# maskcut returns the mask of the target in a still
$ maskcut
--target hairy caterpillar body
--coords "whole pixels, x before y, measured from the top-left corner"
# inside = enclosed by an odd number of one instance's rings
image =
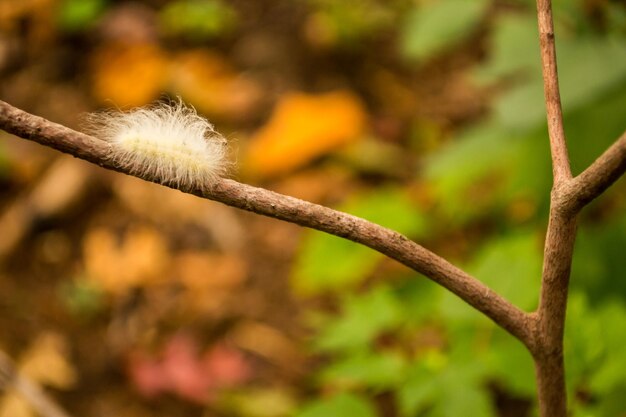
[[[185,190],[197,188],[204,190],[211,187],[218,178],[225,175],[229,164],[226,160],[227,143],[224,137],[216,131],[210,122],[196,113],[194,108],[186,106],[181,100],[171,104],[159,103],[150,107],[134,109],[128,112],[106,112],[90,114],[87,119],[89,130],[96,136],[112,144],[110,159],[122,168],[128,169],[131,174],[150,179]]]

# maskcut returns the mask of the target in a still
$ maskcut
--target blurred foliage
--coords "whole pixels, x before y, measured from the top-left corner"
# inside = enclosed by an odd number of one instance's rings
[[[374,417],[376,414],[374,407],[365,399],[353,394],[340,394],[330,398],[320,400],[304,406],[302,410],[295,415],[298,417],[321,417],[333,415],[350,415],[368,417]]]
[[[253,1],[183,0],[170,1],[26,0],[0,4],[0,95],[8,101],[65,124],[76,125],[73,115],[97,106],[136,107],[167,95],[178,95],[208,117],[232,140],[242,179],[345,211],[398,231],[451,260],[528,312],[538,303],[543,243],[552,181],[533,0],[257,0]],[[450,293],[367,248],[339,238],[241,214],[129,178],[94,174],[85,167],[51,170],[49,155],[3,142],[0,151],[0,228],[1,292],[12,295],[0,307],[1,344],[24,356],[16,362],[36,381],[67,392],[85,415],[149,416],[154,414],[197,415],[202,408],[207,415],[327,417],[342,416],[386,417],[531,416],[536,414],[533,362],[523,346]],[[626,190],[623,180],[582,214],[574,260],[566,335],[567,384],[572,414],[577,417],[626,416],[626,362],[622,353],[626,338],[626,257]],[[554,1],[560,77],[566,130],[574,173],[579,173],[622,133],[626,116],[626,5],[621,1]],[[3,415],[31,416],[32,410],[9,393],[0,398]],[[146,402],[128,409],[138,392]],[[52,322],[63,335],[46,333]],[[71,336],[75,352],[64,350]]]
[[[198,41],[212,38],[223,34],[233,29],[236,22],[236,11],[226,3],[218,0],[180,0],[169,2],[161,11],[160,16],[162,24],[168,33],[175,36],[184,36]]]
[[[463,263],[467,270],[527,312],[537,307],[541,271],[542,235],[545,227],[551,182],[549,151],[545,136],[545,116],[541,68],[532,3],[527,7],[499,13],[492,23],[486,60],[472,72],[480,86],[501,85],[490,116],[459,132],[452,141],[426,158],[423,173],[432,188],[441,226],[397,229],[419,240],[433,236],[435,230],[465,228],[477,222],[491,222],[493,231],[485,234],[465,256]],[[313,342],[314,349],[323,351],[329,360],[317,384],[350,392],[394,392],[400,416],[495,416],[492,387],[494,383],[509,394],[532,401],[536,393],[532,360],[524,348],[450,293],[420,283],[423,294],[408,296],[405,283],[374,287],[348,298],[335,291],[342,307],[340,315],[313,320],[320,333]],[[626,413],[626,373],[614,347],[625,342],[623,279],[625,239],[623,201],[623,193],[610,196],[621,208],[598,223],[583,221],[575,255],[566,339],[567,376],[570,404],[576,416],[614,416]],[[626,112],[626,44],[622,32],[610,23],[605,31],[594,27],[581,2],[556,2],[558,57],[566,128],[574,172],[580,172],[623,131]],[[403,34],[403,52],[407,58],[423,61],[448,50],[475,32],[490,3],[444,0],[421,3],[408,15]],[[354,257],[359,247],[349,242],[333,245],[333,239],[309,232],[294,271],[298,286],[337,291],[347,283],[362,285],[371,279],[382,259],[373,254],[363,254],[361,261]],[[432,219],[432,214],[415,208],[411,214],[380,212],[387,219]],[[427,304],[417,317],[402,308],[404,299]],[[417,342],[406,352],[406,331],[437,339]],[[614,21],[613,4],[600,11]],[[386,192],[377,188],[382,200]]]
[[[9,171],[10,164],[10,160],[9,158],[5,153],[4,145],[0,144],[0,178],[2,178],[9,175],[10,169]]]
[[[403,52],[407,58],[426,59],[444,49],[452,46],[457,42],[466,38],[477,28],[480,21],[484,16],[489,4],[489,0],[466,1],[462,0],[441,0],[414,7],[407,18],[403,34]]]
[[[316,293],[330,289],[341,289],[360,280],[371,272],[383,255],[368,248],[337,237],[319,232],[313,232],[302,243],[301,254],[295,267],[294,284],[296,288],[305,293]],[[425,220],[416,213],[415,206],[407,197],[403,190],[391,188],[387,189],[382,188],[368,195],[355,196],[338,209],[409,235],[424,235],[426,228]],[[329,258],[337,261],[328,262]]]
[[[87,29],[92,24],[97,20],[104,11],[107,5],[107,0],[63,0],[59,8],[58,19],[59,26],[65,31],[73,32]]]
[[[307,23],[310,34],[319,37],[319,43],[344,47],[356,47],[360,41],[380,35],[381,32],[388,31],[392,28],[399,17],[399,13],[406,8],[406,0],[383,1],[377,0],[347,0],[343,1],[323,0],[306,0],[314,12],[310,16]]]

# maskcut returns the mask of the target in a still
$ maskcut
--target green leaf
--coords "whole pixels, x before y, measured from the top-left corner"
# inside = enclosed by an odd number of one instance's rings
[[[441,290],[439,286],[428,279],[420,275],[412,275],[408,277],[404,277],[395,290],[395,296],[398,301],[403,307],[403,315],[407,323],[418,324],[424,321],[432,320],[433,315],[436,315],[439,307]]]
[[[581,411],[575,415],[585,415],[584,412],[599,416],[614,416],[624,411],[623,400],[626,395],[626,375],[623,370],[626,369],[626,358],[623,353],[626,340],[626,330],[623,325],[626,320],[626,307],[621,300],[606,301],[595,308],[589,304],[584,293],[572,290],[568,306],[564,345],[568,394],[573,400],[573,409]],[[577,402],[574,393],[582,391],[595,400],[592,404]]]
[[[624,132],[624,120],[626,116],[626,78],[621,83],[617,84],[607,93],[588,101],[574,111],[567,112],[564,120],[566,132],[568,137],[569,149],[573,172],[577,174],[583,171],[589,165]]]
[[[595,100],[615,86],[623,83],[626,79],[626,45],[623,40],[610,37],[599,37],[587,36],[563,41],[558,53],[559,81],[561,87],[564,112],[568,113],[586,103]]]
[[[273,387],[271,388],[248,388],[237,391],[227,391],[221,394],[217,400],[216,408],[218,409],[221,415],[225,415],[241,417],[283,417],[292,416],[296,407],[296,401],[292,392],[282,387]]]
[[[314,19],[326,29],[336,40],[345,45],[358,45],[363,39],[387,29],[393,25],[396,20],[395,15],[398,5],[388,4],[391,2],[382,2],[375,0],[307,0],[315,9]]]
[[[448,386],[445,395],[449,400],[442,399],[438,408],[429,413],[434,417],[453,417],[465,415],[470,415],[474,417],[497,417],[487,389],[483,387],[472,384],[468,385],[462,383],[462,381],[452,380]]]
[[[536,38],[537,29],[535,17],[529,13],[501,17],[497,22],[493,37],[493,48],[489,59],[475,74],[478,81],[482,83],[494,82],[506,76],[516,76],[522,80],[517,86],[511,89],[497,100],[495,106],[496,120],[503,126],[518,129],[534,128],[545,123],[545,110],[539,48]],[[583,36],[572,34],[557,37],[559,77],[564,114],[573,111],[607,93],[612,88],[626,81],[626,46],[623,41],[612,37]]]
[[[528,208],[531,216],[543,216],[548,212],[549,194],[551,186],[551,169],[544,117],[532,130],[513,129],[497,120],[491,120],[460,133],[446,146],[426,160],[424,172],[425,178],[431,182],[440,210],[452,225],[461,225],[481,216],[495,218],[499,214],[508,214],[510,205],[522,201]],[[601,154],[623,131],[624,109],[626,105],[626,82],[608,93],[598,97],[590,95],[585,105],[569,112],[564,119],[567,134],[573,171],[580,172]]]
[[[59,7],[57,18],[60,27],[65,30],[70,32],[82,30],[91,25],[102,13],[105,9],[107,2],[106,0],[63,0]]]
[[[614,390],[623,390],[626,386],[626,375],[623,371],[626,367],[626,357],[624,354],[624,346],[626,343],[626,329],[623,324],[626,323],[626,307],[623,302],[613,301],[602,306],[599,315],[599,321],[601,325],[602,337],[605,343],[605,359],[602,365],[596,370],[591,380],[590,387],[596,391],[600,395],[606,394]]]
[[[403,34],[402,44],[404,56],[415,59],[425,59],[458,42],[468,35],[475,29],[485,13],[490,3],[488,0],[438,0],[418,6],[409,14]]]
[[[464,361],[449,361],[441,368],[433,368],[428,366],[426,360],[411,367],[408,371],[408,376],[405,383],[397,393],[398,407],[402,416],[453,417],[464,415],[483,417],[495,417],[495,411],[490,399],[489,391],[484,384],[485,377],[483,367],[479,363]]]
[[[621,214],[616,218],[603,224],[587,225],[581,225],[576,244],[572,266],[572,286],[584,291],[588,295],[590,304],[601,305],[611,298],[620,297],[622,301],[626,301],[626,280],[614,279],[622,275],[626,267],[626,257],[624,257],[624,247],[626,247],[626,214]]]
[[[626,47],[623,43],[613,39],[593,38],[582,38],[559,42],[558,64],[559,68],[559,79],[564,113],[566,114],[599,97],[607,92],[611,88],[626,80]],[[543,96],[543,84],[537,73],[532,77],[533,81],[522,85],[510,91],[497,101],[495,112],[503,125],[518,128],[532,127],[545,122],[545,108]]]
[[[231,29],[235,24],[237,17],[235,10],[229,5],[219,0],[179,0],[168,3],[162,10],[160,14],[161,22],[166,32],[198,39],[207,39],[216,37]]]
[[[515,75],[522,75],[527,80],[541,79],[541,61],[539,45],[537,38],[537,25],[536,20],[531,14],[506,14],[498,17],[493,31],[490,52],[486,62],[474,71],[474,79],[482,84],[486,84],[495,82],[506,76]]]
[[[293,281],[295,287],[300,293],[313,294],[326,290],[335,289],[353,284],[362,279],[375,268],[382,255],[366,247],[350,241],[318,232],[308,232],[296,262]]]
[[[342,393],[334,396],[330,398],[317,400],[306,405],[300,411],[295,414],[295,417],[346,417],[350,416],[359,417],[376,417],[378,414],[372,404],[363,398],[354,394],[346,393]]]
[[[322,371],[321,378],[325,386],[330,384],[344,389],[348,388],[363,387],[373,388],[377,390],[392,388],[402,377],[404,369],[406,365],[403,357],[397,353],[391,352],[367,352],[369,353],[354,354],[350,355],[344,359],[334,362],[324,370]]]
[[[494,380],[513,395],[525,398],[534,398],[536,395],[536,385],[533,359],[527,349],[517,340],[513,338],[507,333],[499,329],[494,331],[494,335],[493,340],[486,352],[490,378]]]
[[[74,280],[61,282],[58,288],[59,296],[65,308],[75,316],[86,319],[91,317],[102,309],[104,305],[104,294],[101,288],[100,288],[84,278],[79,278]]]
[[[420,410],[425,408],[438,398],[439,382],[422,364],[416,364],[408,369],[408,376],[406,381],[402,387],[396,393],[399,412],[401,416],[413,416]]]
[[[334,236],[319,232],[311,231],[305,236],[293,273],[293,281],[295,288],[303,293],[311,294],[326,290],[341,288],[355,283],[366,277],[374,268],[381,258],[381,254],[359,244]],[[426,230],[426,223],[422,215],[408,198],[403,190],[392,188],[378,190],[372,193],[355,197],[340,209],[341,210],[393,229],[401,233],[416,236],[424,234]]]
[[[441,209],[454,223],[461,224],[480,214],[484,214],[501,197],[500,193],[510,172],[515,168],[516,156],[524,142],[519,137],[496,125],[487,123],[468,130],[458,135],[455,141],[428,159],[425,168],[425,178],[432,182],[435,194],[440,203]]]
[[[348,296],[344,304],[341,316],[329,322],[321,331],[316,341],[315,346],[318,350],[329,351],[359,350],[367,346],[370,341],[380,333],[397,325],[402,319],[402,312],[401,307],[391,291],[385,287],[378,287],[365,294]]]
[[[536,306],[539,292],[542,265],[541,242],[537,235],[533,232],[510,235],[505,235],[487,242],[484,247],[480,249],[466,269],[492,289],[524,310],[530,311]],[[442,294],[441,313],[449,320],[453,320],[456,324],[469,323],[492,326],[491,322],[455,295],[447,291]]]
[[[540,237],[533,232],[510,235],[506,235],[499,239],[493,239],[482,248],[469,266],[468,270],[495,291],[524,310],[531,311],[537,306],[542,267],[542,249]]]

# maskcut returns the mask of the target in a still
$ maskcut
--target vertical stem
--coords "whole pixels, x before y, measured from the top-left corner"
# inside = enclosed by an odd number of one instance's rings
[[[539,341],[541,345],[546,345],[554,349],[556,343],[562,344],[566,308],[567,302],[569,281],[576,231],[576,219],[574,214],[559,212],[560,204],[556,203],[552,208],[547,233],[544,252],[544,262],[542,276],[542,285],[538,310],[538,318],[540,337]]]
[[[541,417],[567,417],[567,404],[563,355],[563,338],[570,272],[576,231],[576,213],[564,195],[564,191],[572,179],[563,123],[558,77],[551,0],[537,0],[537,12],[548,128],[552,160],[554,184],[551,197],[550,216],[544,251],[544,259],[540,300],[535,323],[535,334],[532,352],[534,358],[537,378],[539,408]]]
[[[541,417],[565,417],[567,413],[567,403],[565,383],[565,374],[563,358],[563,340],[565,317],[567,304],[569,280],[576,232],[576,219],[573,213],[561,211],[562,205],[558,199],[553,197],[553,202],[545,245],[543,275],[540,299],[537,315],[536,342],[533,354],[534,358],[537,378],[539,407]]]
[[[558,78],[555,39],[551,4],[551,0],[537,0],[537,11],[543,75],[548,128],[553,164],[553,172],[555,184],[572,178],[570,167],[564,131]]]
[[[535,367],[538,391],[538,396],[539,412],[541,417],[567,417],[567,403],[565,393],[565,384],[563,358],[562,350],[549,357],[542,359],[535,358]]]

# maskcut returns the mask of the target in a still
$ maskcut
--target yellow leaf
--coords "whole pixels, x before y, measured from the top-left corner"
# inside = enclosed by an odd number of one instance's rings
[[[182,284],[188,289],[197,292],[211,292],[223,290],[227,291],[232,290],[242,284],[246,277],[247,271],[246,265],[240,257],[229,255],[219,255],[207,252],[193,252],[189,251],[181,254],[176,259],[176,268]]]
[[[356,96],[345,90],[318,95],[309,95],[302,93],[289,94],[280,100],[267,124],[259,130],[251,140],[246,159],[246,166],[252,173],[262,177],[268,177],[282,174],[306,164],[317,157],[327,153],[338,147],[358,139],[363,133],[366,116],[362,103]]]
[[[63,389],[72,387],[77,379],[76,371],[67,358],[67,340],[60,335],[52,332],[47,332],[41,334],[22,355],[16,368],[20,381],[19,385],[21,389],[17,389],[18,385],[3,387],[7,390],[0,400],[0,417],[34,417],[38,415],[35,409],[33,399],[35,394],[29,386],[45,385]]]
[[[0,401],[0,417],[36,417],[37,414],[30,405],[27,400],[23,398],[20,394],[13,389],[9,389]]]
[[[110,231],[106,229],[98,229],[91,231],[85,239],[83,247],[85,267],[87,276],[106,292],[117,294],[121,294],[134,287],[156,283],[165,275],[169,264],[169,254],[166,243],[161,235],[153,229],[143,227],[129,230],[124,237],[123,241],[119,243],[116,236]]]
[[[44,333],[38,337],[24,354],[21,359],[18,368],[23,375],[31,380],[44,385],[52,386],[58,388],[71,388],[75,383],[77,378],[76,373],[73,367],[66,358],[67,352],[67,344],[65,339],[61,336],[55,333]]]
[[[298,348],[297,344],[288,336],[276,328],[258,322],[250,321],[245,321],[241,323],[230,333],[229,338],[239,347],[264,357],[277,364],[281,367],[296,372],[301,371],[304,364],[304,359]]]
[[[162,90],[168,75],[168,64],[166,55],[157,45],[149,43],[110,43],[96,50],[91,60],[93,75],[93,95],[103,103],[124,107],[135,107],[143,105],[157,98]]]
[[[184,304],[183,309],[190,314],[205,316],[218,316],[227,312],[240,298],[241,287],[247,276],[248,271],[246,263],[239,256],[224,254],[218,254],[206,251],[185,251],[177,256],[174,263],[175,275],[181,285],[186,291],[179,300]]]

